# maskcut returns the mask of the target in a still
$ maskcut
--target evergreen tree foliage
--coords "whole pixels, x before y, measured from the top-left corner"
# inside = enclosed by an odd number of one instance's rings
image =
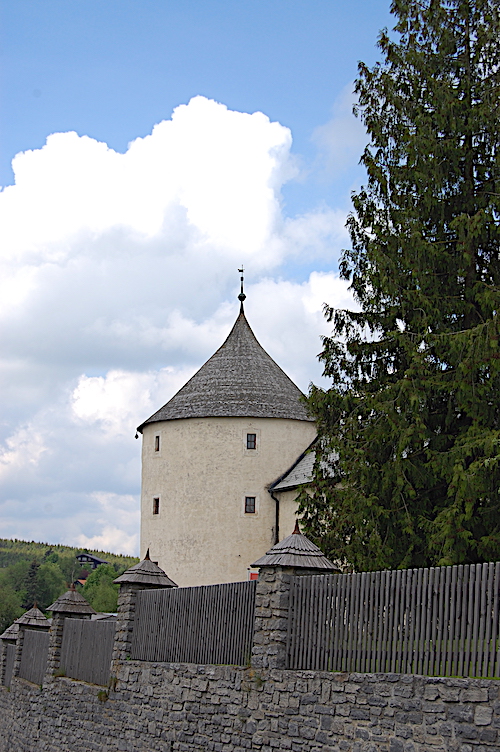
[[[91,572],[82,591],[82,595],[97,612],[116,612],[119,589],[119,585],[114,585],[112,581],[120,575],[113,566],[101,564],[95,570]]]
[[[43,610],[60,596],[82,572],[82,566],[75,556],[83,549],[66,546],[6,539],[0,539],[0,628],[2,632],[17,618],[36,601],[39,607]],[[106,577],[97,576],[97,581],[91,590],[94,607],[99,611],[115,611],[118,587],[111,584],[112,580],[139,560],[135,557],[122,556],[106,552],[91,550],[92,553],[110,562]],[[92,586],[92,572],[90,576]]]
[[[308,401],[319,422],[319,437],[312,497],[301,495],[305,527],[330,557],[364,570],[494,560],[500,558],[500,360],[499,339],[500,269],[500,6],[497,0],[394,0],[391,9],[397,20],[392,37],[384,30],[378,39],[383,61],[371,69],[360,63],[357,83],[358,109],[371,140],[362,157],[368,184],[353,196],[353,211],[348,221],[352,247],[342,255],[340,274],[349,282],[361,309],[357,313],[329,308],[325,311],[334,328],[320,356],[333,385],[326,391],[312,387]]]
[[[28,609],[32,608],[34,604],[38,602],[38,571],[41,565],[34,559],[29,566],[23,585],[24,585],[24,598],[22,604],[24,608]]]
[[[61,595],[67,590],[66,580],[61,570],[54,561],[41,564],[38,570],[37,577],[36,599],[40,609],[44,610],[51,604]]]
[[[25,609],[22,607],[21,602],[22,598],[20,594],[15,592],[15,590],[7,584],[0,582],[0,634],[18,618],[21,616]]]
[[[10,567],[18,561],[25,561],[29,563],[33,560],[56,563],[61,567],[69,567],[68,581],[72,580],[71,573],[74,569],[74,577],[82,567],[75,559],[76,554],[82,552],[83,549],[57,544],[52,544],[14,539],[0,539],[0,571],[5,567]],[[113,554],[109,552],[91,549],[86,551],[122,568],[128,568],[139,561],[136,557]]]
[[[24,586],[26,581],[30,564],[28,560],[18,560],[15,563],[8,567],[2,567],[0,570],[0,584],[6,584],[21,595],[21,600],[24,600],[26,594]]]

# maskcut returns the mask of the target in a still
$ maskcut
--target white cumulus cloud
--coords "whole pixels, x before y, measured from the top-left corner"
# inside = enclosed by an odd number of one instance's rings
[[[0,191],[0,401],[0,472],[3,480],[0,519],[5,535],[132,551],[137,540],[140,471],[139,442],[134,440],[135,428],[166,402],[222,343],[237,316],[238,266],[246,265],[247,316],[261,343],[304,391],[322,372],[316,357],[328,327],[322,315],[322,303],[353,306],[345,284],[332,272],[314,272],[314,261],[333,264],[346,243],[345,212],[324,205],[298,218],[284,216],[281,187],[296,175],[290,130],[260,113],[239,113],[205,97],[196,97],[153,128],[150,135],[134,140],[123,155],[94,139],[74,133],[52,133],[43,148],[24,152],[14,159],[15,184]],[[288,274],[295,264],[302,269],[300,280]]]
[[[119,495],[112,493],[95,493],[94,497],[98,504],[98,514],[96,522],[100,530],[98,534],[90,535],[80,534],[76,536],[76,544],[82,548],[109,551],[130,555],[135,555],[139,545],[139,512],[136,497],[129,495]]]
[[[4,478],[13,472],[24,471],[26,467],[32,468],[36,467],[39,463],[43,453],[47,451],[47,447],[44,440],[43,433],[37,430],[33,430],[32,426],[28,424],[18,428],[12,436],[7,437],[4,444],[0,449],[0,479]]]

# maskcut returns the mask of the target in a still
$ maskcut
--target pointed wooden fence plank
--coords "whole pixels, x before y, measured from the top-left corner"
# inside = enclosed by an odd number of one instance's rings
[[[48,632],[25,629],[19,673],[19,676],[33,683],[38,685],[42,684],[46,669],[49,641],[49,636]]]
[[[318,575],[292,578],[288,640],[288,668],[345,671],[420,673],[437,676],[471,676],[494,677],[500,674],[500,563],[338,575]]]
[[[229,664],[244,665],[249,662],[253,635],[256,581],[188,588],[163,589],[138,592],[131,650],[131,657],[140,660],[172,662],[185,662],[203,664]]]
[[[499,604],[500,598],[500,562],[496,562],[495,567],[494,592],[493,612],[494,616],[492,628],[492,633],[490,653],[490,673],[487,675],[491,675],[492,668],[494,667],[493,676],[500,677],[500,639],[498,639],[499,624],[500,620],[499,614],[500,608]]]
[[[16,644],[7,644],[6,649],[4,685],[10,687],[16,652]]]
[[[65,621],[61,650],[60,667],[66,676],[87,682],[104,686],[108,683],[116,625],[115,621],[73,619],[68,617]]]

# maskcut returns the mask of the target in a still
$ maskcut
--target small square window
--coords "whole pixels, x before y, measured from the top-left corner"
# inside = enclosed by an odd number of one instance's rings
[[[155,437],[155,446],[154,448],[155,452],[159,452],[160,448],[160,437],[161,436],[157,435]]]
[[[251,449],[255,450],[256,448],[256,439],[257,437],[255,433],[247,433],[247,449]]]
[[[153,497],[153,515],[155,515],[159,514],[159,505],[160,501],[159,497],[155,497],[154,499]]]
[[[254,514],[256,510],[255,511],[255,507],[256,497],[245,496],[245,513],[248,514]]]

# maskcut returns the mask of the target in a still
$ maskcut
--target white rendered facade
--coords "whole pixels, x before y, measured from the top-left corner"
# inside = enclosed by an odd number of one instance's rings
[[[307,448],[315,435],[315,425],[308,421],[273,418],[207,417],[164,421],[145,425],[143,431],[141,522],[141,557],[149,547],[151,557],[180,587],[248,580],[248,566],[275,543],[276,503],[266,488]],[[293,500],[284,500],[280,502],[279,519],[280,538],[292,533],[295,508]],[[255,498],[255,512],[245,513],[245,497]],[[247,449],[247,434],[256,434],[256,449]]]

